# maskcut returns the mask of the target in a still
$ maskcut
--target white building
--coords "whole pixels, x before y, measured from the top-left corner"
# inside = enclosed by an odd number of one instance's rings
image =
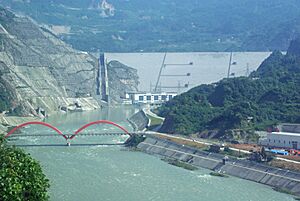
[[[270,147],[284,148],[291,149],[296,149],[300,150],[300,133],[279,132],[278,132],[272,132],[267,134],[267,138],[261,140],[260,143],[262,145]]]
[[[177,96],[177,93],[173,92],[152,93],[143,92],[134,92],[130,93],[126,93],[126,97],[125,101],[131,100],[133,104],[160,104],[170,100],[176,96]]]

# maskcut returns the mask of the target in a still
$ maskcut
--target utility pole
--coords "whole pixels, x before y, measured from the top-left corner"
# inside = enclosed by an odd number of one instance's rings
[[[191,66],[195,63],[191,62],[187,63],[174,63],[166,64],[165,62],[167,53],[165,53],[161,67],[159,73],[154,90],[154,92],[158,92],[159,82],[160,84],[160,91],[161,93],[161,89],[165,87],[162,87],[160,81],[160,80],[162,76],[167,77],[187,77],[191,76],[191,73],[181,74],[162,74],[162,70],[167,66]],[[180,85],[179,89],[183,88]]]

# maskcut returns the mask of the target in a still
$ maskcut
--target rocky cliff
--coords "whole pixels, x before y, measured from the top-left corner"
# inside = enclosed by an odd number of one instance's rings
[[[41,107],[47,112],[52,112],[57,110],[61,107],[67,107],[74,104],[81,105],[87,109],[99,108],[98,104],[93,97],[95,90],[95,69],[97,66],[97,59],[84,52],[80,52],[73,49],[60,40],[50,32],[41,28],[28,18],[18,16],[0,7],[0,87],[1,91],[0,102],[0,111],[8,110],[10,113],[20,115],[37,115],[36,110]]]
[[[110,100],[111,98],[112,102],[117,103],[123,101],[120,99],[125,98],[125,92],[129,92],[138,91],[139,78],[137,74],[137,70],[133,68],[127,66],[117,61],[112,61],[107,64],[108,73]]]

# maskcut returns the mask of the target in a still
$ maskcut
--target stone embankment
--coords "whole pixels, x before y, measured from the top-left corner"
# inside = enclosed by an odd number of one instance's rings
[[[198,149],[186,146],[181,145],[170,141],[158,138],[152,136],[148,136],[145,141],[139,144],[138,148],[144,152],[151,154],[174,159],[184,162],[188,163],[197,167],[200,167],[212,170],[218,172],[248,180],[263,184],[268,185],[272,187],[288,191],[296,195],[300,196],[300,173],[282,169],[272,167],[254,162],[246,160],[242,160],[230,158],[224,165],[223,162],[224,155],[206,152]]]

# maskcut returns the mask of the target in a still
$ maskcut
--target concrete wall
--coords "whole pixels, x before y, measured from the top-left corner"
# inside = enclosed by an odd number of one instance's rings
[[[300,194],[300,173],[281,169],[272,167],[258,163],[246,160],[239,160],[231,158],[229,160],[224,166],[222,160],[224,155],[212,153],[207,152],[198,150],[198,149],[181,145],[166,140],[160,139],[153,137],[147,137],[147,139],[143,142],[138,145],[138,148],[147,153],[175,159],[183,161],[191,164],[195,166],[212,170],[223,173],[229,175],[268,185],[272,187],[276,187],[289,190],[299,196]]]
[[[300,134],[292,133],[277,132],[267,133],[267,138],[260,141],[261,144],[265,146],[272,147],[277,147],[293,149],[300,149]]]
[[[127,120],[132,124],[132,125],[134,128],[134,130],[139,131],[143,131],[147,128],[149,123],[149,119],[146,115],[143,110],[140,110],[140,111],[136,113]]]

